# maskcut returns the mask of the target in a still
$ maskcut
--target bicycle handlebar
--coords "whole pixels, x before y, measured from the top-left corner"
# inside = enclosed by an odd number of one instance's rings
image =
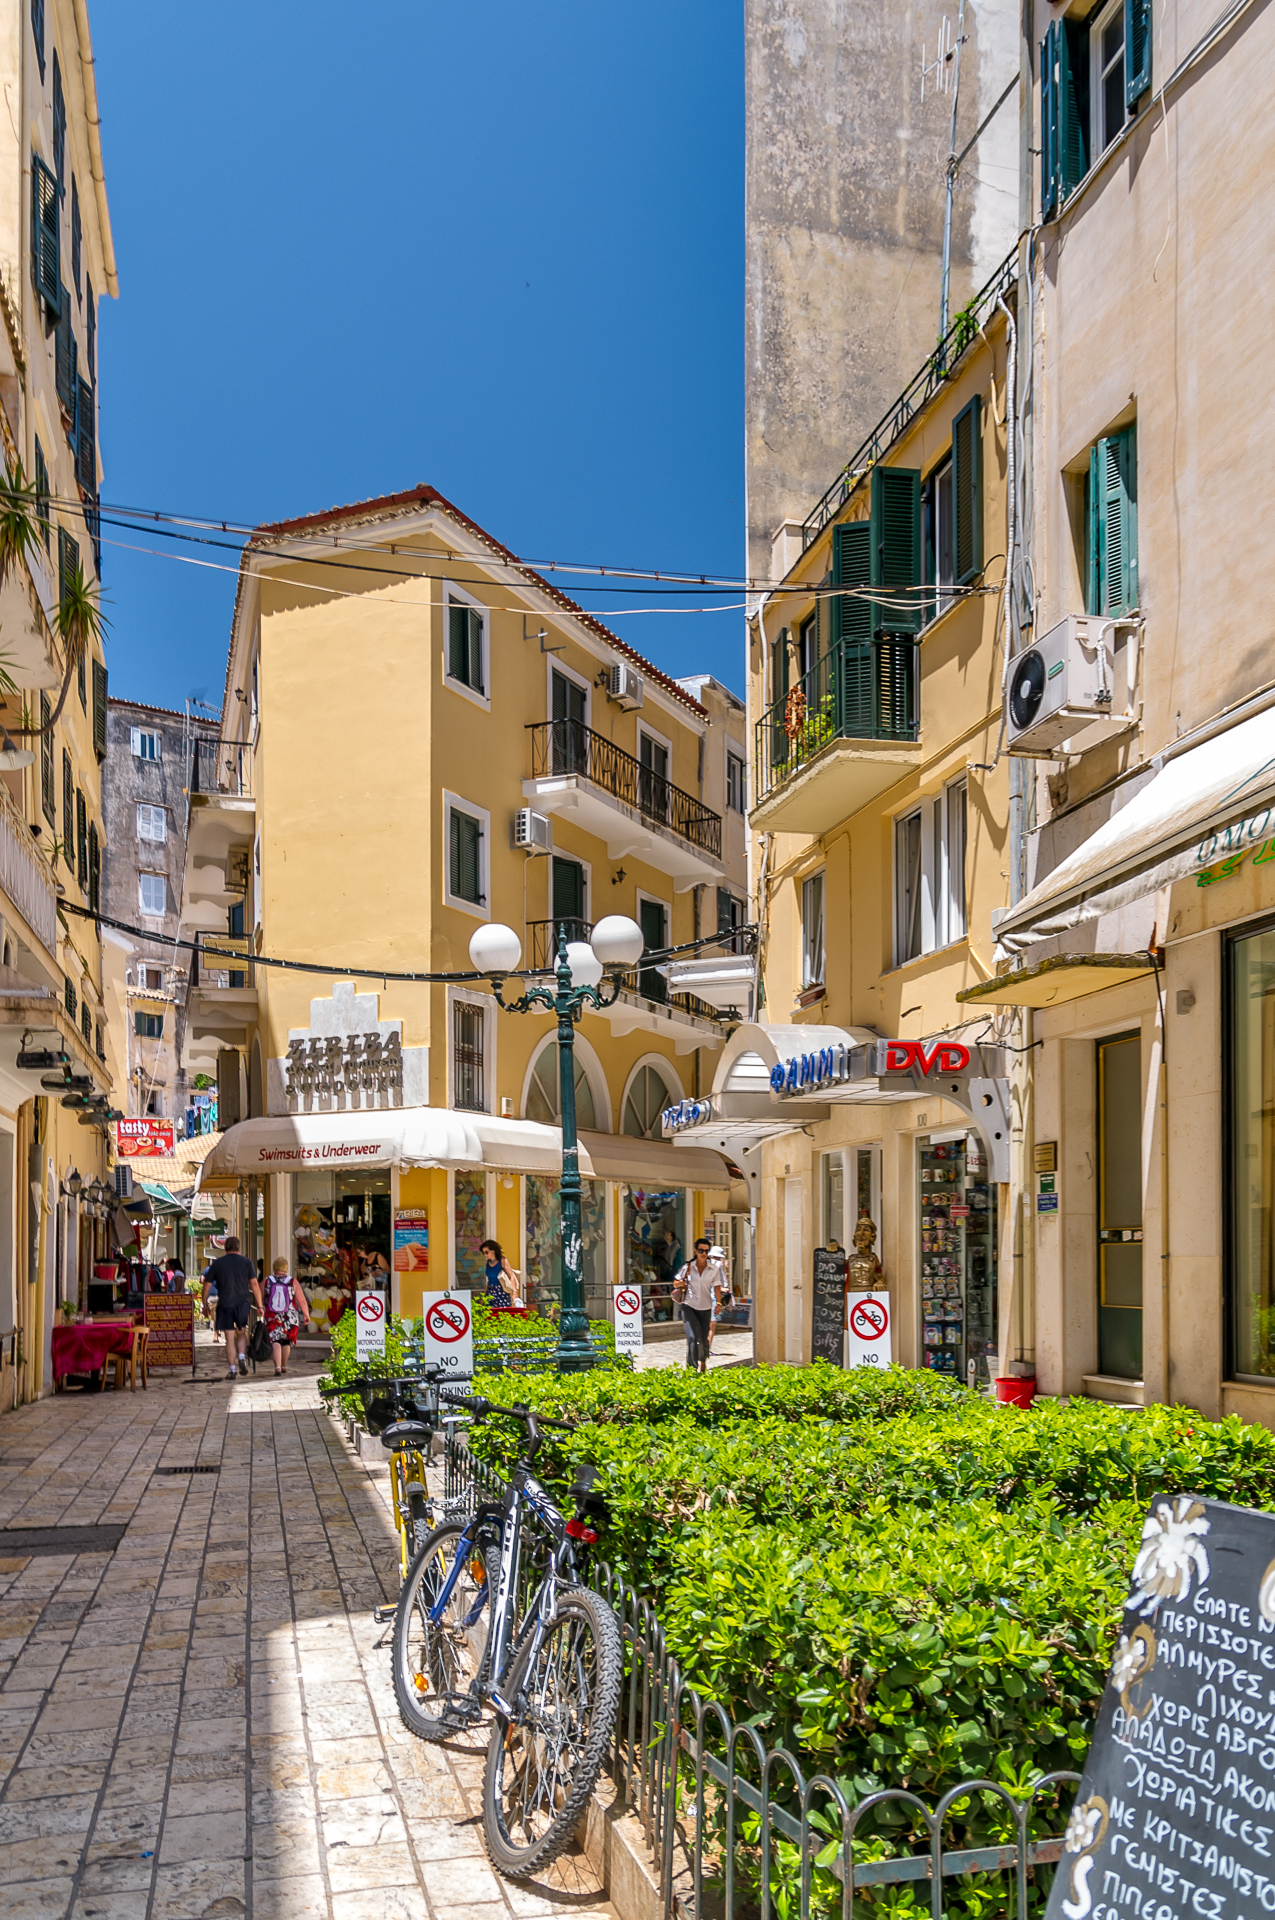
[[[458,1396],[456,1404],[463,1406],[478,1419],[494,1416],[515,1420],[524,1426],[531,1435],[541,1427],[557,1429],[566,1432],[575,1432],[575,1424],[539,1415],[524,1405],[508,1407],[495,1404],[481,1396],[466,1395]]]

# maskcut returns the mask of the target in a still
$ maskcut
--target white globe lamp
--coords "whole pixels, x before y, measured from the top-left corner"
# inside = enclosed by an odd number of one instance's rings
[[[590,944],[583,942],[568,942],[566,950],[567,960],[573,987],[596,987],[601,983],[603,976],[603,965]]]
[[[634,920],[622,915],[607,915],[593,927],[590,944],[597,959],[604,967],[630,967],[639,961],[646,945],[641,928]]]
[[[472,966],[480,973],[494,977],[503,976],[516,970],[520,965],[522,954],[521,940],[513,929],[500,923],[488,923],[475,931],[469,943],[469,953]]]

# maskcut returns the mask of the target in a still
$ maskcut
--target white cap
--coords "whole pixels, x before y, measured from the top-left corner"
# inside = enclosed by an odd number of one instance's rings
[[[709,1257],[714,1258],[721,1259],[725,1257],[724,1249],[720,1246],[715,1245],[709,1248]]]

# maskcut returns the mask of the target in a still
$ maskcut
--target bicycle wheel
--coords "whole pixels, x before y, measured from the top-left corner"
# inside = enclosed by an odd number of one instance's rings
[[[393,1627],[393,1679],[401,1717],[410,1730],[422,1739],[439,1740],[466,1722],[456,1696],[465,1696],[485,1661],[490,1621],[487,1580],[481,1549],[472,1543],[438,1621],[429,1617],[453,1567],[464,1530],[459,1523],[437,1527],[414,1557],[400,1591]]]
[[[534,1633],[519,1652],[501,1690],[516,1709],[514,1718],[497,1717],[487,1755],[482,1806],[484,1838],[493,1863],[506,1877],[519,1878],[538,1872],[569,1846],[600,1773],[620,1700],[622,1667],[621,1634],[612,1610],[591,1590],[575,1587],[560,1592],[556,1613],[538,1644]]]

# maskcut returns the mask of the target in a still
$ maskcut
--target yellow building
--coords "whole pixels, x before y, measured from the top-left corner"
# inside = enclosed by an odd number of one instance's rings
[[[814,1248],[848,1244],[860,1216],[874,1220],[891,1301],[893,1358],[984,1381],[997,1370],[1002,1305],[999,1206],[1010,1175],[1009,1060],[987,1015],[972,1021],[956,994],[992,975],[991,913],[1005,901],[1011,765],[999,750],[1007,499],[1005,410],[1014,279],[1011,257],[806,520],[777,531],[769,592],[750,622],[749,709],[753,724],[751,832],[760,917],[761,1019],[737,1029],[718,1059],[707,1111],[669,1135],[729,1152],[747,1171],[757,1207],[757,1356],[798,1362],[812,1358]]]
[[[100,763],[105,750],[106,671],[96,642],[71,682],[55,727],[15,739],[19,753],[0,757],[0,1410],[52,1390],[51,1333],[59,1301],[86,1304],[94,1257],[107,1250],[107,1206],[87,1190],[107,1173],[102,952],[93,922],[66,910],[97,905],[103,857]],[[118,290],[103,171],[92,50],[85,7],[54,0],[44,9],[13,9],[11,30],[0,47],[0,71],[9,108],[0,137],[0,444],[7,467],[18,462],[45,502],[41,541],[0,587],[0,665],[14,689],[0,704],[6,728],[49,726],[67,675],[55,624],[59,599],[78,562],[92,591],[98,579],[97,299]]]
[[[243,961],[209,954],[192,971],[187,1070],[216,1072],[224,1134],[204,1178],[243,1188],[249,1222],[261,1211],[261,1254],[288,1256],[313,1294],[353,1280],[360,1251],[396,1258],[394,1306],[419,1313],[423,1290],[479,1280],[478,1241],[497,1237],[542,1305],[558,1290],[558,1069],[552,1017],[502,1013],[486,982],[414,983],[385,975],[470,970],[468,943],[478,925],[499,919],[521,932],[525,966],[546,967],[559,923],[578,937],[606,913],[637,918],[652,952],[746,922],[743,703],[712,679],[670,680],[428,486],[256,531],[245,552],[232,631],[220,746],[204,791],[192,794],[183,914],[186,927],[236,942]],[[708,1217],[722,1215],[740,1267],[747,1263],[746,1197],[719,1157],[662,1140],[661,1111],[708,1088],[733,1010],[750,1013],[752,960],[725,951],[696,958],[677,975],[639,967],[612,1009],[584,1016],[576,1041],[578,1117],[584,1151],[586,1304],[594,1317],[607,1312],[612,1281],[640,1283],[652,1324],[672,1326],[670,1267]],[[308,961],[312,974],[253,964],[256,955]]]

